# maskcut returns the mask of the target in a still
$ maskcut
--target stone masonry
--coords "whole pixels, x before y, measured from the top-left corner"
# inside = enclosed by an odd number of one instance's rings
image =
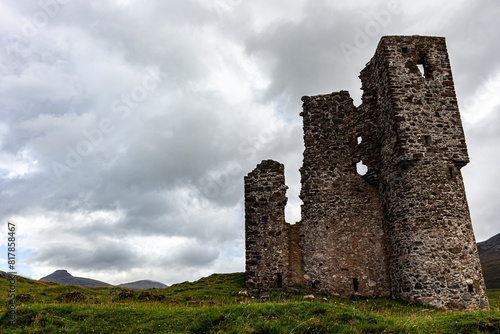
[[[278,288],[299,284],[312,290],[342,295],[384,296],[444,309],[470,311],[489,308],[460,169],[469,162],[445,40],[441,37],[413,36],[387,36],[382,38],[373,57],[360,74],[363,92],[361,107],[355,107],[347,91],[303,98],[304,156],[301,177],[302,221],[292,225],[285,222],[286,189],[283,164],[270,160],[263,161],[245,179],[246,284],[250,288]],[[362,163],[368,168],[364,176],[357,172],[357,164]]]

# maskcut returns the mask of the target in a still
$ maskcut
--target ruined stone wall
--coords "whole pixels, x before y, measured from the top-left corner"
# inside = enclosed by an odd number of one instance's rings
[[[390,288],[385,249],[386,245],[383,227],[383,213],[377,189],[356,172],[356,164],[360,159],[360,152],[365,145],[363,138],[358,145],[359,125],[363,123],[347,91],[303,98],[304,143],[305,147],[303,165],[300,170],[302,187],[300,196],[303,201],[301,231],[304,247],[304,270],[306,281],[311,288],[321,291],[338,293],[343,296],[349,296],[355,293],[368,296],[390,296]]]
[[[245,177],[245,223],[246,257],[246,283],[248,287],[275,288],[288,284],[287,278],[288,254],[288,238],[287,234],[288,228],[285,222],[286,188],[284,174],[284,166],[278,162],[266,159]]]
[[[478,255],[460,170],[469,161],[444,38],[412,36],[393,36],[382,38],[375,55],[361,74],[364,92],[363,104],[360,109],[375,109],[379,115],[373,120],[376,125],[381,164],[377,168],[380,196],[383,201],[393,296],[412,303],[416,302],[448,309],[471,310],[489,308]],[[421,63],[425,71],[422,75],[417,67]]]
[[[294,225],[285,224],[284,211],[286,202],[283,164],[271,160],[263,161],[245,179],[246,282],[249,287],[269,288],[302,283],[314,290],[349,296],[353,294],[387,296],[441,308],[467,311],[489,308],[485,287],[460,170],[469,160],[444,38],[415,36],[391,36],[382,38],[373,57],[360,74],[363,92],[362,105],[356,109],[347,91],[302,98],[305,148],[301,177],[302,221]],[[369,170],[362,176],[356,172],[356,164],[361,160]]]

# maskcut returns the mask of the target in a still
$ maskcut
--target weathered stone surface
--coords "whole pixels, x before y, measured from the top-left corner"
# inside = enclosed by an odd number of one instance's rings
[[[374,56],[360,74],[363,92],[363,104],[356,109],[347,91],[302,98],[305,148],[301,177],[302,221],[294,225],[285,223],[284,210],[286,202],[283,164],[270,160],[264,161],[245,178],[246,281],[249,287],[271,288],[300,284],[317,291],[342,295],[387,296],[441,308],[467,311],[489,308],[460,169],[469,161],[444,38],[416,36],[389,36],[382,38]],[[367,168],[366,175],[357,174],[356,164],[362,161]],[[417,64],[423,65],[424,73],[419,72]]]
[[[333,291],[343,296],[349,296],[356,292],[367,295],[390,296],[389,277],[387,271],[382,208],[377,189],[356,172],[356,163],[361,160],[364,148],[368,152],[369,141],[361,127],[364,121],[359,119],[359,115],[347,91],[307,98],[303,105],[304,140],[305,146],[303,165],[300,170],[302,187],[300,195],[303,202],[302,209],[302,223],[298,224],[303,238],[303,254],[304,272],[311,278],[306,284],[313,289],[326,292]],[[360,145],[357,136],[362,136]]]
[[[266,160],[257,166],[255,170],[248,174],[245,178],[245,223],[246,245],[246,283],[249,288],[255,287],[278,288],[284,284],[288,285],[288,281],[284,280],[288,259],[287,225],[285,221],[284,211],[287,200],[286,195],[286,188],[284,176],[284,165],[271,160]]]

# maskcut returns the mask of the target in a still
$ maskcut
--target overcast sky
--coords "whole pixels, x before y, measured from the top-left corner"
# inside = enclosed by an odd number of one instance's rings
[[[71,274],[117,283],[149,278],[169,284],[221,272],[244,272],[244,234],[243,177],[263,159],[275,159],[285,164],[289,202],[286,213],[288,222],[300,220],[299,192],[303,145],[302,141],[301,96],[349,90],[357,105],[361,100],[359,73],[373,55],[381,35],[432,35],[446,38],[471,161],[463,172],[476,238],[480,242],[500,232],[500,177],[498,172],[500,139],[500,3],[496,1],[424,1],[230,0],[167,0],[163,1],[105,0],[10,0],[0,2],[0,164],[1,218],[0,269],[6,270],[6,236],[8,220],[18,225],[18,273],[38,279],[58,269],[67,269]]]

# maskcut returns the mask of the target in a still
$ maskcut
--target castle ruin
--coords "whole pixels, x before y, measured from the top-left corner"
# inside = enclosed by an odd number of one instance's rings
[[[444,309],[470,311],[490,308],[487,297],[460,169],[469,161],[445,40],[441,37],[413,36],[386,36],[381,39],[373,57],[360,74],[363,93],[361,106],[355,107],[347,91],[301,98],[305,148],[301,173],[302,220],[294,225],[285,222],[286,189],[283,164],[266,159],[245,177],[246,284],[250,288],[271,289],[299,284],[312,290],[342,295],[384,296]],[[367,168],[366,174],[360,176],[355,166],[361,161]]]

